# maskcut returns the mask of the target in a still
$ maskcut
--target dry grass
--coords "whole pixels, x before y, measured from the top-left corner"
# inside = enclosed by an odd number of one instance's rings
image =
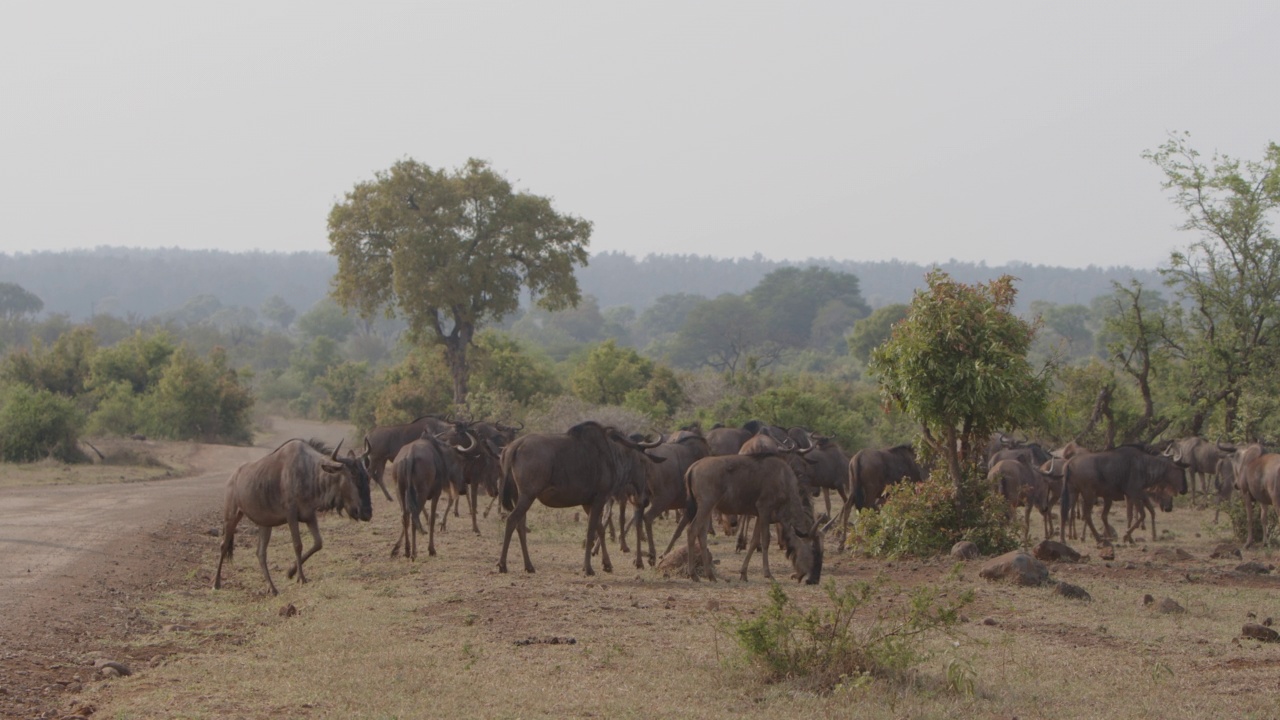
[[[50,459],[29,463],[0,463],[0,487],[12,487],[57,484],[91,484],[133,482],[180,476],[189,471],[190,461],[200,446],[194,443],[150,440],[140,441],[123,438],[91,438],[90,443],[102,454],[101,458],[91,449],[85,448],[87,455],[93,462],[70,464]]]
[[[1172,533],[1159,543],[1117,548],[1117,561],[1054,566],[1054,577],[1086,587],[1094,602],[1067,601],[1050,591],[989,584],[977,578],[978,563],[956,566],[947,559],[887,563],[848,556],[831,558],[824,576],[840,584],[884,574],[892,587],[938,586],[948,593],[974,588],[978,595],[960,637],[926,640],[931,656],[909,683],[851,680],[826,697],[787,684],[763,685],[722,629],[765,605],[767,588],[754,564],[752,583],[698,583],[632,567],[613,544],[613,575],[580,576],[582,525],[571,511],[534,507],[530,547],[537,574],[523,574],[514,537],[509,575],[495,573],[501,527],[491,516],[478,539],[460,522],[437,540],[441,555],[414,563],[388,557],[400,520],[393,506],[375,496],[375,520],[366,525],[331,516],[321,521],[326,545],[307,565],[311,582],[302,587],[283,578],[291,557],[287,532],[274,534],[270,560],[282,595],[268,598],[246,533],[222,591],[209,591],[218,540],[210,538],[204,564],[185,569],[186,582],[151,601],[142,612],[157,625],[182,622],[194,629],[137,636],[139,646],[165,648],[170,660],[125,679],[92,684],[82,696],[108,718],[419,717],[743,717],[747,718],[832,717],[915,718],[1278,717],[1276,679],[1280,646],[1236,639],[1249,614],[1280,617],[1279,580],[1233,574],[1236,561],[1209,560],[1209,550],[1226,532],[1205,525],[1212,511],[1179,511],[1159,519]],[[1145,594],[1176,599],[1188,612],[1163,616],[1141,602]],[[741,561],[729,542],[717,537],[712,552],[726,570]],[[821,589],[787,585],[788,595],[803,604],[826,601]],[[946,689],[948,668],[973,678],[973,694]],[[1151,561],[1157,546],[1191,551],[1192,561]],[[907,593],[889,590],[875,602],[884,611],[906,601]],[[299,611],[293,618],[278,613],[289,602]],[[574,638],[574,644],[544,642],[550,638]],[[656,531],[665,542],[673,522]]]

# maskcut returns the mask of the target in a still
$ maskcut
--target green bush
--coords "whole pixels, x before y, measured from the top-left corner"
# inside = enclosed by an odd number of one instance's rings
[[[97,408],[88,416],[87,432],[92,435],[103,435],[110,434],[123,435],[138,432],[142,427],[144,421],[142,405],[142,396],[135,394],[131,383],[126,380],[119,380],[112,383],[95,388],[94,394],[98,397]]]
[[[987,483],[972,475],[961,485],[959,498],[956,489],[945,469],[940,469],[921,483],[902,482],[892,486],[886,491],[886,500],[879,510],[865,509],[859,512],[850,539],[874,557],[927,557],[948,551],[956,542],[966,540],[974,543],[983,554],[997,554],[1018,548],[1018,536],[1007,518],[1007,505],[1003,497],[991,492]]]
[[[913,591],[909,603],[894,610],[876,611],[868,608],[885,582],[879,580],[875,583],[860,581],[839,590],[833,580],[824,585],[828,605],[803,611],[792,602],[778,583],[771,584],[768,604],[757,616],[730,625],[731,634],[750,662],[761,669],[768,681],[793,681],[817,692],[829,692],[841,684],[865,677],[899,679],[929,656],[918,644],[923,634],[936,630],[945,631],[959,622],[959,610],[974,600],[972,590],[964,592],[955,599],[940,603],[939,588],[923,587]]]
[[[252,440],[251,415],[254,398],[236,371],[228,367],[225,352],[216,347],[207,363],[183,346],[176,351],[162,373],[153,391],[144,396],[143,404],[147,434],[163,438],[209,440],[236,443],[248,443]]]
[[[1263,522],[1266,526],[1266,533],[1270,546],[1280,544],[1280,527],[1277,522],[1276,514],[1271,507],[1254,503],[1254,541],[1260,543],[1263,536]],[[1242,543],[1247,539],[1247,529],[1244,504],[1239,494],[1234,494],[1231,498],[1223,507],[1231,523],[1232,533],[1235,540]],[[1262,517],[1261,523],[1258,517],[1260,509]]]
[[[0,395],[0,459],[10,462],[28,462],[51,456],[60,460],[70,462],[84,460],[77,446],[83,415],[71,400],[44,389],[36,389],[23,384],[13,384],[6,387]]]

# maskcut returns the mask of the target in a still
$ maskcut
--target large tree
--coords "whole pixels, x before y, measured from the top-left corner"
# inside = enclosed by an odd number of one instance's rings
[[[925,441],[936,456],[944,460],[954,483],[959,488],[968,469],[977,465],[987,438],[998,428],[1026,426],[1037,420],[1045,405],[1050,381],[1048,365],[1036,371],[1026,357],[1036,329],[1013,313],[1016,291],[1008,274],[981,286],[960,283],[938,269],[927,275],[927,289],[916,292],[905,319],[895,325],[890,339],[872,351],[869,368],[878,378],[885,397],[919,423]]]
[[[454,171],[435,169],[408,158],[375,175],[374,180],[359,183],[329,213],[329,235],[332,251],[340,263],[332,294],[343,305],[368,319],[380,310],[405,317],[412,338],[421,343],[442,344],[452,377],[454,403],[466,401],[468,376],[467,351],[479,326],[499,320],[518,308],[522,288],[527,288],[540,306],[552,311],[574,306],[581,298],[573,267],[587,264],[591,222],[555,211],[549,198],[518,191],[484,161],[473,159]]]
[[[870,310],[861,295],[858,277],[851,274],[816,266],[806,268],[786,267],[768,273],[749,294],[749,299],[761,316],[768,339],[786,347],[804,347],[829,341],[832,335],[841,336],[859,319],[869,314]],[[827,327],[822,328],[818,338],[814,338],[814,324],[821,314]],[[831,326],[842,328],[839,332],[832,332]]]
[[[11,321],[29,314],[33,315],[41,311],[44,306],[43,301],[37,296],[16,283],[6,282],[0,282],[0,317]]]
[[[1186,216],[1182,228],[1200,235],[1186,250],[1172,253],[1170,267],[1160,270],[1189,310],[1185,315],[1188,344],[1182,348],[1190,369],[1188,405],[1212,408],[1221,404],[1223,431],[1236,434],[1241,399],[1252,383],[1271,380],[1279,367],[1277,356],[1280,344],[1280,244],[1270,226],[1280,204],[1280,145],[1270,142],[1261,161],[1243,161],[1217,153],[1207,160],[1191,145],[1188,134],[1175,135],[1156,150],[1143,154],[1165,174],[1164,187],[1173,192],[1173,200]],[[1201,434],[1207,413],[1197,412],[1188,431]]]

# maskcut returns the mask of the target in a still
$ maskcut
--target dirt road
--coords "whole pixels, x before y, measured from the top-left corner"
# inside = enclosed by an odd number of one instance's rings
[[[83,664],[83,654],[105,638],[122,637],[131,624],[130,598],[146,590],[178,566],[215,558],[210,552],[217,542],[207,533],[216,531],[226,479],[237,466],[265,454],[289,437],[317,437],[332,443],[342,438],[348,427],[289,420],[276,422],[272,431],[260,437],[256,447],[201,445],[185,463],[191,469],[186,477],[144,482],[77,485],[46,485],[0,488],[0,619],[0,717],[38,717],[40,708],[57,705],[59,691],[75,688],[77,672],[65,672]]]

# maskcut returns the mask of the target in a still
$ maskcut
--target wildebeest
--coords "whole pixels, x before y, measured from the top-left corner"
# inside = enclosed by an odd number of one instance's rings
[[[392,464],[392,475],[402,512],[402,532],[391,552],[392,557],[397,556],[403,542],[406,558],[416,560],[417,536],[422,530],[419,515],[425,511],[425,502],[430,501],[430,510],[428,518],[429,556],[437,555],[434,543],[437,504],[442,494],[448,493],[452,500],[466,491],[461,457],[482,452],[480,444],[467,430],[465,425],[459,424],[450,432],[437,435],[425,431],[421,437],[401,448]],[[456,444],[467,441],[468,445]]]
[[[763,432],[779,442],[785,437],[785,432],[775,428],[759,420],[749,420],[739,428],[715,427],[706,433],[706,438],[712,455],[728,455],[737,454],[745,442],[757,434]]]
[[[388,501],[393,500],[383,481],[386,464],[392,460],[403,446],[421,437],[425,430],[433,433],[446,432],[449,427],[449,422],[437,416],[427,415],[405,424],[374,427],[365,435],[363,452],[373,481],[379,486]]]
[[[652,466],[648,475],[648,491],[641,508],[637,508],[636,527],[636,538],[637,542],[635,564],[636,568],[643,568],[641,531],[648,537],[649,561],[651,567],[656,561],[656,551],[653,533],[653,520],[662,513],[673,510],[684,510],[687,504],[687,497],[684,473],[694,462],[710,455],[709,445],[701,435],[682,431],[651,450],[650,454],[665,457],[667,462]]]
[[[803,491],[822,491],[826,515],[831,516],[830,490],[835,490],[846,507],[850,503],[849,488],[850,458],[843,450],[834,438],[814,434],[810,434],[808,440],[812,449],[805,458],[811,463],[806,474],[800,478]]]
[[[520,428],[484,421],[478,421],[466,425],[468,431],[475,435],[481,443],[479,452],[467,453],[462,458],[463,477],[470,509],[473,532],[480,534],[477,516],[477,507],[479,490],[483,489],[488,496],[497,499],[497,484],[500,468],[500,457],[502,449],[514,439]],[[457,516],[456,499],[451,497],[446,513],[451,507]]]
[[[735,455],[707,457],[695,462],[685,474],[688,505],[669,546],[668,551],[684,528],[688,527],[688,552],[691,579],[697,580],[699,576],[695,553],[700,551],[709,579],[716,580],[708,544],[708,537],[713,509],[728,514],[757,517],[756,530],[747,549],[740,575],[745,582],[750,558],[758,543],[761,549],[765,578],[772,578],[768,562],[769,526],[776,521],[781,525],[785,550],[793,565],[795,578],[810,584],[819,583],[822,566],[821,537],[808,498],[801,493],[798,481],[788,462],[778,455]]]
[[[518,530],[526,572],[534,572],[527,546],[527,512],[535,500],[556,508],[582,506],[589,516],[584,555],[584,573],[594,575],[590,559],[595,540],[599,538],[602,556],[602,566],[607,573],[612,571],[603,532],[602,513],[609,499],[624,497],[628,484],[633,484],[638,492],[648,470],[640,462],[664,462],[665,458],[648,455],[646,451],[661,442],[636,443],[614,428],[588,420],[571,428],[564,434],[533,434],[520,437],[507,446],[502,455],[499,493],[504,507],[510,511],[505,524],[503,544],[498,566],[499,572],[507,572],[506,560],[512,533]]]
[[[855,454],[849,464],[850,497],[853,502],[847,502],[841,512],[841,537],[839,549],[843,550],[848,531],[848,521],[851,509],[878,508],[882,504],[885,489],[890,485],[905,480],[920,482],[923,477],[923,472],[915,458],[914,448],[908,444],[882,449],[866,448]]]
[[[1233,465],[1229,457],[1222,457],[1218,462],[1215,477],[1215,496],[1216,500],[1215,507],[1214,524],[1218,522],[1221,508],[1224,503],[1228,502],[1236,486],[1236,477]]]
[[[278,594],[267,567],[267,547],[274,527],[288,523],[295,553],[295,563],[287,575],[290,579],[296,574],[300,583],[306,583],[303,567],[304,562],[322,547],[317,518],[318,513],[332,509],[364,522],[371,519],[370,479],[364,462],[349,452],[347,458],[337,455],[341,444],[330,452],[321,441],[293,439],[285,442],[267,456],[240,466],[228,480],[224,512],[224,527],[214,587],[220,589],[222,564],[233,556],[235,530],[241,518],[246,517],[260,527],[257,554],[261,569],[273,596]],[[313,546],[303,554],[299,522],[307,524],[313,539]]]
[[[1045,540],[1050,538],[1052,531],[1051,508],[1051,486],[1057,484],[1057,480],[1040,468],[1034,468],[1014,459],[1004,459],[995,463],[988,472],[988,478],[995,490],[1005,498],[1008,504],[1010,519],[1014,508],[1025,506],[1023,543],[1029,543],[1030,514],[1033,508],[1039,511],[1042,516]]]
[[[1172,510],[1172,493],[1184,494],[1187,490],[1182,467],[1165,457],[1149,454],[1137,447],[1123,446],[1116,449],[1074,456],[1065,463],[1063,491],[1060,499],[1063,522],[1060,528],[1060,541],[1065,542],[1065,518],[1069,517],[1073,496],[1078,494],[1086,528],[1092,532],[1096,541],[1100,543],[1104,541],[1093,524],[1092,513],[1093,506],[1100,497],[1103,501],[1102,517],[1104,528],[1110,537],[1114,532],[1106,518],[1112,502],[1125,499],[1137,511],[1139,519],[1130,523],[1124,539],[1131,542],[1133,530],[1141,523],[1149,506],[1149,491],[1155,492],[1166,512]],[[1152,513],[1152,538],[1156,539],[1155,517]],[[1160,490],[1161,485],[1168,487],[1168,493]]]
[[[1264,547],[1268,541],[1267,506],[1272,506],[1280,520],[1280,454],[1266,453],[1261,445],[1255,443],[1235,450],[1230,457],[1235,477],[1235,485],[1241,494],[1245,510],[1247,530],[1246,547],[1253,545],[1253,505],[1257,502],[1262,526],[1262,540]]]
[[[1164,451],[1164,455],[1185,467],[1188,482],[1193,498],[1196,496],[1197,490],[1207,492],[1209,476],[1216,474],[1219,460],[1223,458],[1225,454],[1218,444],[1197,436],[1191,436],[1173,441]]]

